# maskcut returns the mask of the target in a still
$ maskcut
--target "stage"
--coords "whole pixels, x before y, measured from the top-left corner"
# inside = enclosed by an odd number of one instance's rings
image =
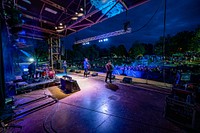
[[[14,96],[16,106],[35,99],[45,99],[47,102],[51,103],[44,107],[30,113],[17,117],[10,122],[9,125],[15,124],[23,128],[9,128],[5,131],[10,132],[31,133],[56,132],[60,133],[63,132],[71,132],[75,133],[77,132],[86,133],[90,132],[115,133],[128,133],[133,132],[152,133],[185,132],[173,123],[167,120],[163,116],[166,96],[170,93],[158,87],[146,84],[135,84],[129,85],[122,83],[118,80],[114,80],[112,85],[104,82],[104,77],[100,76],[84,78],[82,74],[76,74],[72,73],[68,75],[76,80],[81,90],[73,93],[64,93],[60,88],[60,86],[47,87],[27,93]],[[41,102],[37,102],[33,104],[40,104],[45,100],[41,100]],[[60,78],[64,75],[63,74],[56,75]],[[24,108],[20,110],[13,110],[19,112],[23,110]]]

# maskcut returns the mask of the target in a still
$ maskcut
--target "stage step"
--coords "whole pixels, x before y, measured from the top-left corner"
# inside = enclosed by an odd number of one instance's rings
[[[16,94],[20,94],[33,91],[34,90],[45,88],[50,86],[57,85],[56,80],[52,79],[49,80],[36,83],[29,84],[23,85],[19,86],[21,87],[16,88]]]
[[[19,104],[15,106],[16,108],[14,110],[14,114],[13,118],[15,119],[21,116],[25,116],[39,110],[51,105],[55,104],[57,101],[57,100],[50,96],[46,96],[48,95],[35,99],[33,99],[23,103]]]

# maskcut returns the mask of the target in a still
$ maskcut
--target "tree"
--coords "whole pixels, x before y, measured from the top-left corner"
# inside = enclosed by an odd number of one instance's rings
[[[44,61],[48,59],[48,44],[44,41],[37,41],[36,43],[38,44],[34,45],[35,59],[36,57],[37,61]]]
[[[190,31],[182,31],[184,32],[180,32],[176,34],[176,35],[171,38],[171,44],[172,42],[171,47],[172,49],[173,47],[173,53],[184,53],[189,50],[190,50],[190,47],[191,41],[194,36],[194,32]]]
[[[191,40],[191,44],[190,45],[189,50],[192,51],[200,52],[200,27],[198,27],[195,31],[194,35]]]
[[[129,56],[134,59],[139,55],[143,55],[145,53],[145,49],[144,44],[137,42],[136,42],[132,44],[132,46],[129,51]]]
[[[160,37],[158,41],[156,43],[154,47],[154,53],[157,55],[163,55],[165,53],[166,56],[172,55],[176,49],[177,49],[171,41],[171,36],[169,35],[168,34],[165,38],[165,49],[164,50],[166,51],[163,51],[164,43],[163,45],[164,41],[163,43],[164,38],[162,37]]]
[[[115,53],[119,56],[123,57],[127,57],[128,55],[128,53],[124,45],[122,44],[118,46],[117,49],[117,53]]]
[[[154,54],[153,53],[153,45],[151,44],[144,44],[145,50],[145,54],[150,55]]]

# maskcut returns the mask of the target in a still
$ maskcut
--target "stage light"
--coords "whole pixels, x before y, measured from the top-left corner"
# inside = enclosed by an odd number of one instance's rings
[[[28,0],[21,0],[29,4],[30,4],[32,3]]]
[[[91,43],[88,42],[86,42],[81,45],[87,45]]]
[[[63,29],[64,28],[63,25],[58,26],[59,29]]]
[[[32,62],[35,60],[32,58],[30,58],[29,61]]]
[[[59,23],[59,25],[55,27],[56,32],[61,32],[65,30],[66,26],[67,25],[63,25],[63,23]]]
[[[95,0],[90,0],[91,4],[101,11],[102,13],[108,17],[112,17],[125,11],[125,9],[121,3],[119,2],[118,4],[117,0],[108,0],[110,1],[106,0],[99,1]],[[111,8],[112,6],[112,10]]]
[[[80,13],[77,14],[78,17],[80,17],[84,15],[84,14],[80,12]]]
[[[28,68],[24,68],[23,70],[24,72],[28,72],[29,69]]]
[[[45,7],[45,11],[47,11],[53,14],[57,14],[57,11],[54,10],[47,7]]]
[[[77,20],[79,18],[75,16],[71,18],[73,20]]]
[[[83,8],[80,8],[80,11],[83,11]]]

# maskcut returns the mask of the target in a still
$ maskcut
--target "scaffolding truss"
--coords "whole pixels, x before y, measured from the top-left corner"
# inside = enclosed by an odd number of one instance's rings
[[[60,38],[58,37],[51,37],[48,39],[49,49],[49,57],[50,65],[53,69],[54,64],[60,60],[61,60],[60,47]]]
[[[79,40],[75,42],[74,43],[74,44],[78,44],[85,43],[92,41],[106,38],[120,35],[124,34],[131,33],[132,29],[131,31],[131,28],[127,28],[127,30],[124,30],[124,29],[112,32],[111,32],[104,34],[92,37],[90,37],[85,39]]]

